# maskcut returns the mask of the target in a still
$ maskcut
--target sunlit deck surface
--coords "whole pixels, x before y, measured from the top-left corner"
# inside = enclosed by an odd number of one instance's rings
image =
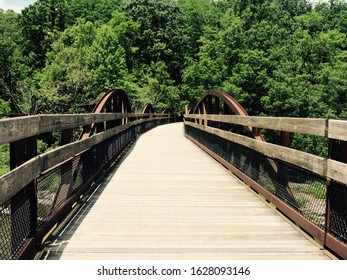
[[[139,260],[150,259],[296,259],[329,259],[330,255],[313,243],[233,175],[184,136],[182,122],[158,127],[142,135],[111,170],[94,194],[53,241],[42,253],[41,259],[135,259]]]

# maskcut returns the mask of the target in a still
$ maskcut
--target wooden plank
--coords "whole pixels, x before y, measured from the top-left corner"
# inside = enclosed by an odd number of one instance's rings
[[[336,181],[344,184],[347,185],[347,164],[345,163],[339,162],[334,160],[328,159],[327,162],[328,169],[327,170],[327,177],[328,177]]]
[[[53,131],[57,131],[65,129],[72,128],[80,127],[94,123],[98,123],[113,120],[121,119],[123,116],[119,113],[103,113],[101,114],[72,114],[66,115],[68,114],[56,115],[40,115],[41,120],[40,121],[40,133],[44,133]]]
[[[49,115],[40,115],[40,133],[51,132],[51,131],[60,130],[71,128],[79,127],[95,123],[117,120],[124,118],[131,118],[129,117],[138,118],[143,118],[152,116],[155,117],[169,117],[165,114],[149,114],[127,113],[91,113],[89,114],[71,114]]]
[[[327,173],[327,166],[326,159],[321,157],[293,149],[265,142],[260,141],[244,136],[215,128],[205,126],[186,121],[185,124],[212,134],[216,135],[225,139],[247,147],[265,155],[269,157],[281,160],[301,167],[319,175],[325,177]]]
[[[91,113],[89,114],[71,114],[49,115],[39,115],[6,119],[0,120],[0,132],[1,130],[0,144],[4,144],[44,133],[66,129],[79,127],[95,123],[133,117],[136,118],[166,118],[170,116],[167,114],[147,114],[127,113],[123,114],[119,113]]]
[[[39,128],[40,116],[30,116],[28,117],[19,117],[7,119],[0,119],[0,129],[1,133],[0,140],[0,144],[4,144],[12,142],[39,134]]]
[[[122,162],[116,166],[113,172],[107,176],[106,180],[82,208],[63,231],[57,234],[58,239],[50,243],[43,255],[49,258],[64,259],[97,259],[101,257],[116,259],[229,259],[266,259],[270,258],[287,259],[328,259],[328,257],[279,216],[229,172],[191,142],[184,137],[181,122],[157,127],[141,136]]]
[[[345,120],[329,120],[328,128],[329,126],[328,133],[328,137],[331,138],[339,140],[347,141],[347,121]]]
[[[61,163],[75,155],[80,153],[92,147],[125,130],[130,127],[141,123],[151,121],[148,119],[142,119],[120,126],[111,129],[94,135],[86,139],[68,144],[53,150],[40,156],[41,160],[41,165],[42,171],[48,170],[56,165]]]
[[[0,177],[0,205],[6,201],[10,197],[14,195],[28,183],[35,179],[39,174],[61,163],[77,154],[78,154],[111,137],[132,126],[145,122],[151,121],[151,119],[142,119],[120,126],[116,127],[83,140],[74,142],[51,151],[36,157],[33,159],[21,165],[12,171]]]
[[[37,177],[41,172],[40,158],[38,156],[28,161],[24,164],[6,174],[0,178],[0,205],[4,204],[7,201],[14,195],[19,192],[22,188],[28,184],[33,181],[33,179]]]
[[[327,135],[327,120],[325,119],[296,118],[276,117],[259,117],[249,116],[227,115],[207,115],[192,114],[188,115],[184,115],[185,118],[190,119],[203,119],[227,123],[231,123],[241,125],[253,127],[264,128],[282,131],[294,132],[308,134],[312,135],[325,136]]]

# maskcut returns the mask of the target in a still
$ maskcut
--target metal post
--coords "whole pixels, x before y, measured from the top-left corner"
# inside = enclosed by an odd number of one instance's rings
[[[327,238],[327,234],[331,234],[332,230],[335,231],[339,231],[339,221],[344,219],[347,208],[347,187],[344,185],[329,178],[327,178],[327,182],[326,184],[327,188],[326,199],[326,223],[325,228],[326,240]],[[347,163],[347,141],[337,140],[333,139],[329,139],[329,158],[340,162]]]
[[[69,195],[72,191],[73,183],[73,179],[72,160],[70,160],[66,162],[61,166],[61,182],[55,196],[54,201],[52,205],[52,209],[51,210],[57,209],[62,203],[66,201]],[[70,143],[73,141],[73,129],[72,128],[68,129],[62,130],[61,135],[61,144],[62,146]],[[45,216],[48,213],[44,213]]]
[[[33,180],[15,195],[11,199],[11,232],[12,254],[15,255],[20,247],[27,238],[34,238],[37,228],[37,199],[36,180]],[[30,137],[10,143],[10,169],[12,170],[16,168],[37,155],[37,136]]]
[[[108,113],[112,113],[113,106],[112,105],[112,98],[106,105],[106,112]],[[115,125],[114,126],[114,121],[107,121],[106,124],[106,130],[113,128]]]
[[[300,207],[298,206],[293,193],[289,186],[288,182],[289,180],[289,174],[288,170],[285,166],[279,165],[277,170],[278,176],[278,178],[281,183],[285,188],[287,192],[283,194],[287,197],[284,199],[287,199],[290,204],[296,208]],[[280,145],[285,147],[289,147],[290,145],[291,140],[291,136],[290,132],[285,131],[281,131],[280,134]]]

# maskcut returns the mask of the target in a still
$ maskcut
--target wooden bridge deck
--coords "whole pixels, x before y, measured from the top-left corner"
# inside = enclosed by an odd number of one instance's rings
[[[121,163],[114,168],[91,198],[79,211],[69,224],[57,235],[55,240],[41,254],[41,259],[219,259],[329,259],[328,255],[322,250],[314,245],[242,183],[219,164],[187,139],[184,136],[182,122],[158,127],[141,136]]]

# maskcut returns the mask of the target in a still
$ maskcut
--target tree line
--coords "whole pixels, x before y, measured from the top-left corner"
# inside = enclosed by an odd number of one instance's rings
[[[96,102],[107,89],[120,87],[126,90],[136,110],[146,103],[152,103],[158,111],[169,107],[181,113],[186,103],[190,108],[206,90],[213,89],[228,92],[241,103],[250,115],[335,118],[347,118],[347,5],[344,1],[332,0],[314,6],[307,0],[38,0],[18,14],[11,11],[0,11],[0,117],[8,116],[12,112],[27,114],[69,112],[73,113],[90,112]],[[316,149],[316,141],[300,137],[292,141],[304,141],[306,146]]]
[[[0,11],[1,54],[0,69],[0,115],[7,115],[10,111],[31,114],[42,112],[83,112],[89,110],[105,90],[114,87],[123,87],[129,93],[135,106],[150,102],[160,110],[169,107],[181,111],[184,104],[192,105],[203,92],[209,89],[219,89],[231,94],[253,115],[309,117],[346,117],[347,56],[346,52],[347,4],[336,0],[314,6],[304,0],[221,0],[217,1],[209,0],[38,0],[18,14],[10,11]]]

